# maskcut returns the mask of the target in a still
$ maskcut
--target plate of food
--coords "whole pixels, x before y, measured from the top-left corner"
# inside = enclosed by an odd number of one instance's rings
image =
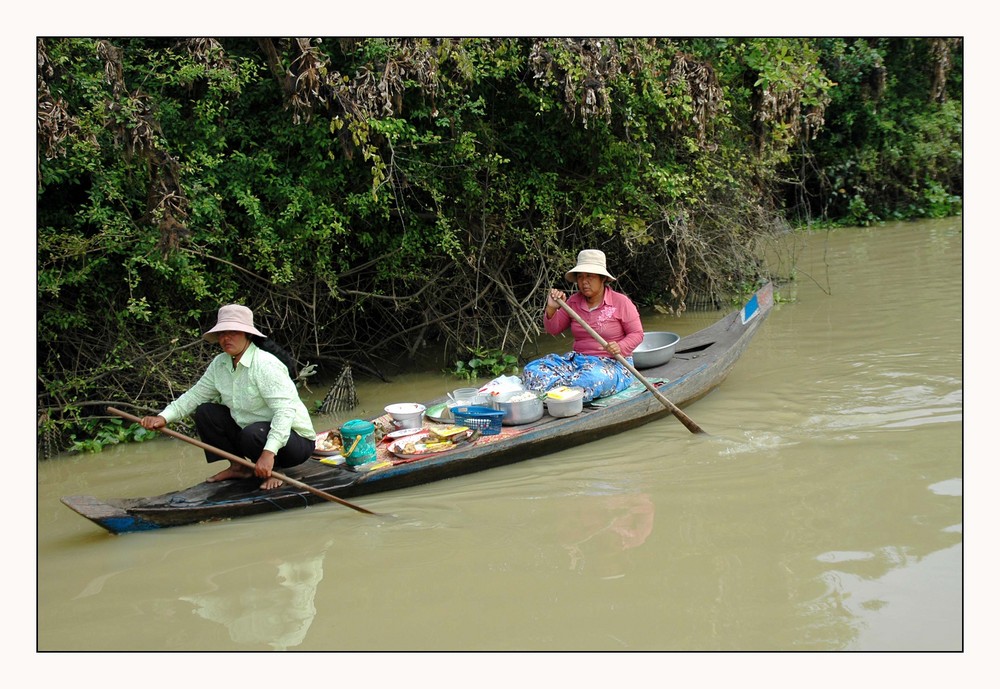
[[[469,428],[461,427],[454,427],[437,432],[424,432],[419,435],[414,434],[394,441],[387,449],[390,453],[402,459],[414,459],[434,455],[438,455],[458,449],[478,438],[478,433]]]
[[[385,438],[392,440],[408,436],[426,432],[423,428],[418,427],[416,428],[404,428],[386,434]]]
[[[323,433],[318,434],[315,443],[314,455],[323,456],[331,456],[343,453],[343,448],[340,435],[335,431],[328,431]]]

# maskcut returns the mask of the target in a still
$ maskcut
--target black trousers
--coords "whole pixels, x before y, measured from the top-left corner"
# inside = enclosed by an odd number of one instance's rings
[[[203,403],[197,407],[193,416],[198,434],[203,442],[217,448],[248,459],[253,463],[257,460],[264,448],[271,425],[266,422],[256,422],[242,429],[234,420],[228,407],[215,403]],[[310,457],[316,447],[314,441],[305,439],[292,430],[285,446],[275,454],[275,467],[291,467],[302,463]],[[224,459],[206,449],[205,453],[208,463]]]

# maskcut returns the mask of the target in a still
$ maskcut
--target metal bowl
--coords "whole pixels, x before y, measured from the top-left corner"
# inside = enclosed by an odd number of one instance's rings
[[[665,364],[672,358],[676,346],[680,339],[680,335],[670,332],[646,332],[643,340],[635,349],[632,354],[634,364],[637,369],[651,368]]]

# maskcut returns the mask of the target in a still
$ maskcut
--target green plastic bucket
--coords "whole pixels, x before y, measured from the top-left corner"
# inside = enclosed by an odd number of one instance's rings
[[[373,461],[376,457],[376,445],[374,435],[374,424],[363,420],[352,420],[347,422],[341,427],[340,432],[344,449],[343,454],[348,464],[352,466],[358,466]]]

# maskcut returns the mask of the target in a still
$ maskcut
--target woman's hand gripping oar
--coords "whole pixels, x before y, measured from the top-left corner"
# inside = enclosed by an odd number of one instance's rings
[[[246,459],[187,436],[165,427],[156,430],[166,435],[185,441],[233,462],[239,463],[252,469],[256,467],[254,463]],[[327,500],[338,503],[360,512],[367,514],[376,515],[376,513],[287,476],[272,470],[271,475],[290,485],[303,489]],[[135,423],[140,423],[141,419],[112,407],[108,407],[107,411]]]
[[[691,433],[706,433],[703,429],[668,399],[647,379],[631,364],[620,354],[616,354],[615,358],[623,365],[679,420]],[[608,344],[586,321],[561,299],[556,299],[557,304],[566,311],[568,315],[584,328],[601,346],[606,348]]]

